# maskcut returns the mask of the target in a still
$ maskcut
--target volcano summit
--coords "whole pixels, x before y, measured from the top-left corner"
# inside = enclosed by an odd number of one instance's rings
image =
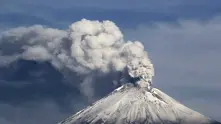
[[[217,122],[213,121],[201,114],[186,107],[156,88],[149,89],[142,87],[138,87],[133,84],[128,83],[115,90],[106,97],[96,102],[92,105],[61,122],[58,124],[220,124]]]
[[[87,107],[87,108],[80,111],[74,115],[59,123],[60,124],[220,124],[220,123],[212,120],[197,112],[186,107],[169,96],[158,89],[151,87],[151,78],[148,78],[148,74],[144,67],[140,66],[136,69],[130,66],[127,68],[130,79],[129,82],[124,83],[122,86],[116,89],[106,97],[96,102],[91,106]]]

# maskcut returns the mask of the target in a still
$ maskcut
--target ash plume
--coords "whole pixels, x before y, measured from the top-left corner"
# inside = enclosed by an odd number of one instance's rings
[[[122,33],[114,23],[110,21],[104,21],[102,22],[83,19],[82,20],[71,24],[67,30],[63,30],[45,27],[40,25],[37,25],[29,27],[21,27],[12,29],[5,31],[0,34],[0,59],[5,61],[0,63],[0,66],[4,66],[19,59],[32,60],[42,62],[47,61],[49,62],[60,71],[69,70],[84,77],[83,81],[79,82],[81,90],[86,96],[93,97],[93,88],[91,85],[97,82],[93,80],[97,77],[111,73],[125,73],[125,69],[130,78],[139,78],[143,80],[138,84],[143,87],[147,86],[152,80],[152,76],[154,76],[154,71],[153,66],[148,57],[148,55],[143,46],[139,41],[125,41]],[[126,76],[121,77],[122,80],[128,77]],[[119,80],[116,85],[120,85]]]

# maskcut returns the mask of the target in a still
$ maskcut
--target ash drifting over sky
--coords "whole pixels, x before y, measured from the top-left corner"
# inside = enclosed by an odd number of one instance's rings
[[[86,20],[85,18],[80,21],[76,22],[69,26],[69,30],[62,30],[44,27],[44,26],[37,25],[29,27],[21,27],[8,30],[3,32],[0,36],[0,46],[5,46],[0,49],[0,59],[4,59],[6,61],[1,62],[0,66],[4,66],[13,62],[19,59],[29,60],[41,62],[50,62],[54,67],[60,71],[68,70],[78,74],[84,78],[82,82],[77,82],[79,83],[81,92],[90,99],[92,99],[94,92],[92,85],[94,83],[94,78],[112,73],[117,73],[117,75],[122,72],[129,71],[130,77],[138,78],[137,77],[144,79],[146,83],[147,82],[151,82],[154,75],[154,71],[153,66],[148,57],[148,53],[144,50],[144,46],[138,41],[124,41],[123,35],[117,26],[113,22],[109,21],[102,21],[104,22]],[[119,77],[111,80],[114,84],[119,86],[119,79],[123,77]],[[149,85],[145,83],[141,85],[143,86]]]

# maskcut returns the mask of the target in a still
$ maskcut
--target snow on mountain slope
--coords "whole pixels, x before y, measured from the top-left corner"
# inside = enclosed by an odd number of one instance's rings
[[[119,88],[114,91],[106,97],[98,101],[92,105],[61,122],[58,124],[159,124],[157,123],[170,124],[176,123],[181,124],[207,124],[211,123],[211,120],[203,115],[188,108],[178,102],[164,93],[159,90],[155,88],[148,90],[147,88],[134,86],[133,84],[125,84]]]

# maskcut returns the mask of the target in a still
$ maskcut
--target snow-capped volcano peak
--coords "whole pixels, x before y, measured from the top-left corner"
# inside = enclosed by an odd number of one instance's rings
[[[208,124],[212,123],[210,119],[201,114],[186,107],[164,93],[157,89],[153,87],[150,91],[145,87],[138,87],[133,84],[128,83],[130,84],[126,84],[115,90],[106,97],[94,103],[93,105],[86,108],[58,124],[157,124],[161,123],[168,124]]]
[[[151,63],[139,61],[132,61],[132,63],[128,63],[126,70],[123,73],[121,82],[122,86],[116,89],[111,93],[107,96],[96,102],[92,105],[61,122],[58,124],[215,124],[210,119],[199,113],[186,107],[158,89],[152,87],[152,78],[154,74],[153,67]]]

